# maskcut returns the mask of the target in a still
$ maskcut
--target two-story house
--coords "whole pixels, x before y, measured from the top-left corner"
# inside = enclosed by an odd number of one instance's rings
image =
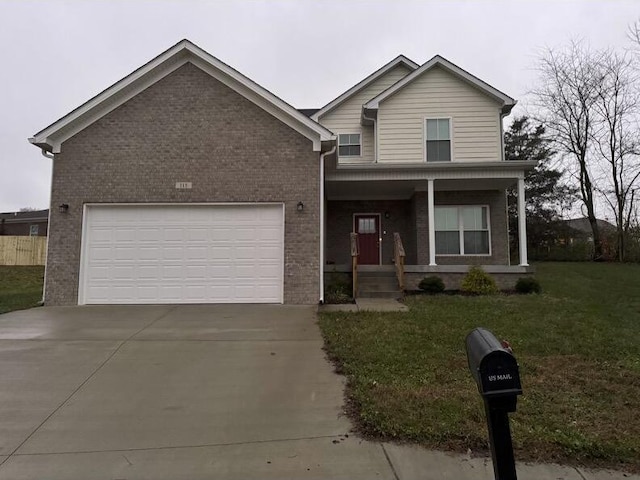
[[[440,56],[436,56],[420,66],[401,55],[390,62],[310,116],[337,136],[337,154],[327,161],[325,168],[326,228],[326,271],[350,271],[352,267],[349,232],[356,232],[359,249],[357,262],[361,270],[380,273],[391,269],[362,267],[391,265],[396,261],[394,239],[400,239],[405,253],[405,284],[413,289],[425,275],[440,275],[449,287],[456,288],[470,265],[481,265],[495,276],[502,287],[512,286],[516,278],[531,271],[527,264],[526,235],[524,220],[524,174],[536,163],[510,161],[504,158],[503,121],[515,105],[515,100]],[[520,222],[520,266],[510,266],[505,189],[518,184]]]
[[[299,110],[185,39],[30,138],[53,162],[53,170],[45,294],[46,304],[203,303],[322,303],[326,271],[396,272],[398,283],[412,289],[425,274],[439,274],[453,288],[471,264],[481,264],[504,285],[528,272],[524,220],[524,174],[534,163],[503,159],[502,121],[516,101],[437,55],[421,67],[401,55],[319,110]],[[520,220],[520,266],[509,265],[505,187],[518,184]]]

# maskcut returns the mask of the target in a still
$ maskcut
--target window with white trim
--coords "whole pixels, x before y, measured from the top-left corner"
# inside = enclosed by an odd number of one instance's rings
[[[426,131],[425,137],[426,139],[426,162],[432,162],[451,161],[451,147],[450,124],[450,119],[426,119],[425,127]]]
[[[489,209],[487,206],[435,206],[435,225],[436,255],[490,255]]]
[[[32,236],[37,236],[39,233],[39,225],[35,224],[31,224],[33,225],[30,225],[30,231],[29,235]]]
[[[339,134],[338,156],[342,157],[357,157],[361,156],[361,134],[357,133],[358,134]]]

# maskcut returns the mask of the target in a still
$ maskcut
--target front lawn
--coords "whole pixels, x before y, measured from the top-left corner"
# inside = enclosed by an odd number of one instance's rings
[[[0,314],[15,310],[30,308],[37,305],[41,301],[43,285],[44,267],[40,266],[0,266]]]
[[[347,407],[359,431],[366,436],[415,442],[432,448],[487,453],[487,432],[483,405],[467,367],[464,339],[472,329],[482,325],[510,343],[519,362],[524,393],[519,399],[517,412],[510,415],[517,460],[576,463],[640,471],[640,265],[576,263],[543,263],[535,266],[544,292],[540,295],[475,297],[441,295],[433,297],[408,297],[409,313],[323,313],[320,322],[328,354],[348,379]]]

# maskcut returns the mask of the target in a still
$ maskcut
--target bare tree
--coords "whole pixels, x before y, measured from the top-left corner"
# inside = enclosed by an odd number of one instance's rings
[[[607,51],[602,57],[598,66],[601,80],[597,88],[597,97],[593,108],[598,118],[593,133],[593,139],[598,155],[602,160],[602,175],[598,178],[597,189],[614,214],[616,229],[616,258],[620,261],[625,261],[625,239],[630,228],[634,207],[636,192],[640,177],[640,162],[638,158],[639,143],[638,132],[638,110],[639,104],[632,59],[628,55]]]
[[[594,184],[594,133],[598,121],[595,106],[597,102],[603,75],[600,66],[603,59],[601,54],[595,54],[577,42],[573,42],[567,50],[547,50],[540,58],[538,68],[540,76],[539,87],[532,91],[533,101],[539,112],[539,120],[546,126],[558,152],[564,161],[567,172],[578,181],[580,198],[585,206],[587,217],[591,226],[594,245],[594,259],[598,260],[603,257],[602,243],[595,212],[595,200],[596,192]]]

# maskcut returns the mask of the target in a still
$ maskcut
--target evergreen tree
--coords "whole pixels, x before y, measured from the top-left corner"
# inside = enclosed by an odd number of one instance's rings
[[[555,153],[551,148],[550,140],[545,136],[545,129],[542,124],[534,125],[527,116],[515,118],[505,135],[505,159],[510,160],[538,160],[538,165],[525,176],[526,211],[527,219],[527,235],[529,246],[541,246],[551,244],[557,236],[557,230],[554,224],[562,210],[569,207],[576,198],[577,189],[561,183],[563,172],[552,168],[550,164]],[[517,232],[517,201],[515,189],[508,189],[509,228],[511,232]],[[512,235],[512,251],[517,251],[517,235]]]

